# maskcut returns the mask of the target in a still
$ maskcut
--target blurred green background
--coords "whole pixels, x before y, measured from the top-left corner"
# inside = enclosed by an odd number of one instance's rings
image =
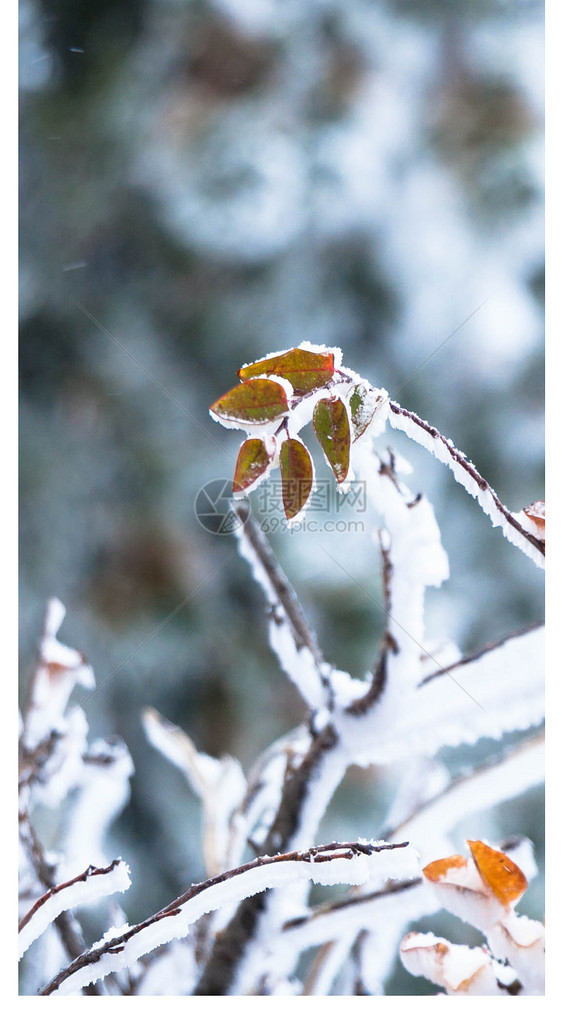
[[[259,750],[302,719],[302,706],[268,649],[262,598],[230,537],[212,536],[195,521],[195,493],[210,479],[231,476],[240,438],[211,422],[207,406],[235,383],[239,365],[306,340],[342,347],[344,362],[435,425],[465,452],[513,511],[543,497],[544,256],[543,157],[543,4],[527,0],[101,0],[21,0],[21,246],[21,684],[25,693],[46,598],[57,594],[69,610],[60,637],[85,652],[101,686],[85,707],[93,735],[121,734],[136,763],[130,804],[115,828],[115,847],[134,867],[127,916],[139,919],[203,874],[198,837],[198,808],[181,779],[148,745],[139,724],[142,707],[155,706],[211,754],[234,753],[247,769]],[[542,575],[493,528],[445,469],[393,433],[386,438],[415,465],[408,484],[432,498],[451,564],[451,581],[428,597],[428,637],[452,636],[466,652],[543,617]],[[275,545],[329,660],[359,676],[372,665],[384,619],[362,588],[380,596],[379,559],[369,535],[276,535]],[[374,835],[390,789],[379,773],[353,773],[326,826],[342,833]],[[541,856],[541,795],[532,793],[500,814],[497,826],[487,814],[471,835],[521,832],[534,836]],[[354,573],[356,585],[322,551],[323,544]],[[465,321],[424,366],[420,365]]]

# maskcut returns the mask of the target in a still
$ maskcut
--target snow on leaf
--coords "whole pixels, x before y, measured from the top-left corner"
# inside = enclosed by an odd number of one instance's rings
[[[422,933],[412,932],[405,937],[400,947],[400,956],[405,968],[413,975],[422,976],[444,988],[449,995],[505,995],[505,991],[498,986],[496,969],[497,965],[483,947],[471,948],[464,945],[455,945],[430,933]]]
[[[313,426],[315,434],[338,483],[343,482],[348,475],[351,438],[351,434],[348,413],[345,405],[340,398],[323,398],[316,403],[313,414]]]
[[[310,496],[312,489],[314,476],[312,460],[306,447],[299,439],[290,437],[282,445],[280,453],[280,467],[282,482],[282,495],[285,514],[289,521],[294,520],[303,511]]]
[[[257,379],[251,379],[233,388],[212,404],[209,410],[214,419],[222,423],[238,425],[243,429],[247,425],[258,425],[281,419],[288,411],[287,390],[283,385],[267,378],[261,377]]]
[[[545,501],[536,501],[521,512],[516,517],[520,518],[524,526],[530,530],[540,541],[545,541]]]
[[[519,867],[505,854],[492,848],[481,841],[468,841],[472,856],[481,876],[484,881],[503,905],[507,906],[519,899],[528,886],[527,879]]]
[[[518,977],[524,985],[524,995],[544,995],[545,979],[545,928],[542,923],[511,911],[487,933],[489,945],[497,959],[507,960],[514,969]]]
[[[275,445],[272,438],[272,446],[269,450],[264,440],[257,438],[249,438],[242,443],[237,459],[233,481],[233,493],[235,497],[244,496],[265,477],[272,463],[275,451]]]
[[[380,396],[380,392],[375,391],[367,382],[362,382],[355,386],[350,397],[350,407],[354,441],[358,439],[365,433],[373,419],[375,413],[381,404],[382,400]]]
[[[433,885],[436,896],[445,909],[486,933],[504,917],[508,908],[519,898],[527,886],[527,880],[522,871],[508,855],[492,848],[481,841],[468,841],[473,857],[467,860],[460,856],[454,856],[434,861],[423,869],[424,875]]]
[[[545,525],[545,501],[535,501],[534,503],[524,509],[524,511],[528,517],[533,518],[539,528],[544,529]]]
[[[425,877],[432,882],[439,882],[448,872],[452,868],[462,868],[467,866],[468,861],[465,857],[458,855],[453,855],[443,859],[436,860],[426,865],[422,871]]]
[[[252,364],[242,367],[238,372],[238,376],[243,382],[259,376],[275,376],[288,380],[292,385],[295,395],[300,396],[306,395],[325,386],[332,378],[334,374],[334,355],[332,351],[316,352],[309,351],[302,348],[296,348],[258,361]]]

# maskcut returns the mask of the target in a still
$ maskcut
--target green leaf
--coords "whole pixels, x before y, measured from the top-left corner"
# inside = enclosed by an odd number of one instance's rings
[[[233,483],[233,495],[241,495],[258,481],[260,477],[264,475],[273,459],[274,453],[269,453],[263,440],[256,438],[251,438],[244,441],[240,448],[235,468]]]
[[[292,385],[295,395],[302,396],[324,387],[332,378],[334,374],[334,353],[318,353],[299,348],[295,348],[279,355],[264,359],[243,367],[238,371],[238,375],[241,380],[245,380],[262,375],[275,376],[288,380]]]
[[[288,520],[297,516],[307,503],[312,489],[313,481],[313,464],[308,450],[300,440],[293,438],[289,438],[281,445],[280,456],[280,469],[282,481],[282,495],[285,514]]]
[[[209,412],[219,420],[235,425],[239,424],[244,428],[244,423],[255,424],[261,424],[273,421],[284,416],[288,413],[288,405],[286,391],[280,384],[268,379],[255,379],[241,384],[229,391],[210,406]]]
[[[376,392],[367,383],[363,382],[355,387],[350,398],[350,403],[351,417],[353,432],[353,439],[356,440],[365,432],[371,422],[380,403],[380,399],[376,396]]]
[[[319,400],[314,408],[313,417],[313,428],[338,483],[343,482],[347,477],[349,466],[351,435],[348,413],[345,405],[340,398],[328,398]]]

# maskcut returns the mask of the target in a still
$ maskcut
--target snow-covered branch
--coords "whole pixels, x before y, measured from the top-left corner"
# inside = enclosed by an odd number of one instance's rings
[[[125,891],[130,885],[129,869],[126,863],[117,858],[106,869],[90,866],[81,874],[64,883],[55,886],[39,898],[19,922],[18,932],[19,956],[23,955],[32,942],[63,912],[97,900],[113,893]]]
[[[522,521],[506,508],[489,484],[459,450],[435,428],[412,412],[391,401],[390,406],[389,421],[391,425],[428,450],[451,469],[455,479],[470,495],[476,499],[482,509],[490,518],[494,526],[500,526],[506,538],[534,561],[540,567],[544,567],[545,542],[523,525]]]
[[[217,759],[197,750],[185,732],[159,715],[153,708],[144,710],[143,723],[148,739],[163,755],[182,771],[192,789],[201,798],[203,814],[203,853],[206,871],[211,877],[227,868],[229,856],[229,826],[233,811],[240,805],[246,789],[246,783],[240,764],[234,758],[227,756]]]
[[[431,844],[448,834],[461,820],[474,813],[490,811],[496,806],[544,782],[545,774],[545,736],[541,734],[509,750],[498,758],[491,759],[474,769],[451,780],[436,795],[424,802],[405,818],[385,831],[385,837],[404,836],[415,842],[417,847],[424,855],[431,848]]]
[[[428,587],[439,587],[449,576],[447,556],[441,544],[440,535],[432,507],[424,496],[415,496],[400,479],[399,468],[404,467],[392,454],[377,456],[367,440],[358,444],[354,458],[356,473],[365,483],[368,496],[384,523],[384,528],[375,532],[383,554],[383,585],[386,622],[387,670],[384,691],[383,710],[389,708],[419,681],[425,640],[424,613],[425,592]],[[354,711],[359,708],[356,701]]]
[[[403,480],[410,466],[392,451],[374,448],[388,421],[441,459],[507,537],[541,566],[544,558],[544,505],[540,501],[516,515],[509,512],[471,463],[433,428],[341,365],[340,351],[303,343],[299,348],[275,354],[239,370],[240,384],[214,403],[211,414],[226,425],[246,432],[235,468],[234,493],[244,497],[277,467],[281,470],[284,509],[289,523],[304,512],[314,486],[314,463],[298,432],[309,422],[340,491],[357,475],[379,519],[373,534],[383,559],[381,587],[363,589],[385,616],[385,627],[373,670],[360,679],[327,663],[296,595],[247,503],[237,502],[239,550],[266,596],[271,647],[307,706],[301,724],[265,749],[246,776],[236,759],[202,752],[185,732],[148,707],[143,716],[147,739],[181,772],[201,802],[206,879],[135,926],[114,906],[113,927],[86,951],[79,922],[70,910],[128,886],[128,869],[120,860],[106,866],[104,839],[109,826],[128,798],[132,761],[124,742],[99,739],[90,745],[85,711],[69,701],[75,685],[94,687],[93,673],[81,654],[57,641],[65,607],[51,599],[20,737],[21,951],[36,939],[41,952],[42,995],[174,992],[163,980],[172,974],[177,992],[192,995],[382,993],[407,925],[444,904],[485,932],[492,955],[414,936],[403,942],[403,963],[453,992],[538,993],[542,987],[540,960],[544,935],[539,924],[514,915],[513,904],[535,869],[530,843],[520,839],[499,852],[479,840],[469,841],[473,859],[456,856],[419,865],[449,847],[449,836],[460,820],[515,797],[543,780],[543,745],[539,735],[453,778],[437,751],[539,726],[544,716],[544,628],[515,633],[466,657],[444,632],[430,642],[425,631],[425,590],[442,586],[450,571],[433,508],[422,493],[413,494]],[[335,792],[351,766],[388,766],[403,763],[402,779],[384,824],[390,830],[379,840],[313,845]],[[33,825],[38,805],[65,817],[57,831],[57,852],[46,850]],[[347,895],[310,908],[310,885],[350,885]],[[318,949],[308,969],[306,952]],[[296,978],[303,957],[303,982]]]
[[[66,613],[65,607],[58,599],[53,598],[48,601],[44,619],[43,633],[39,645],[39,660],[33,678],[23,719],[22,742],[27,751],[33,751],[43,740],[48,740],[61,721],[71,694],[77,684],[91,690],[95,685],[92,669],[86,662],[82,653],[66,646],[58,640],[57,635]]]
[[[195,885],[159,912],[135,926],[106,933],[103,941],[93,947],[56,976],[42,991],[43,995],[73,993],[82,987],[127,966],[156,947],[187,934],[191,925],[204,914],[217,908],[275,887],[281,887],[302,879],[323,885],[364,883],[371,880],[378,881],[410,873],[417,868],[417,856],[407,843],[391,844],[383,842],[351,842],[317,846],[305,851],[261,857],[236,869],[228,871],[200,884]]]
[[[332,707],[333,695],[330,680],[330,667],[324,660],[315,635],[307,623],[295,593],[277,561],[265,536],[253,519],[240,505],[237,509],[245,523],[237,531],[240,554],[250,565],[254,578],[264,591],[269,605],[269,639],[283,669],[295,685],[310,708]]]
[[[442,669],[425,679],[413,696],[413,707],[401,710],[392,726],[382,731],[379,739],[371,748],[372,763],[387,763],[412,754],[432,755],[442,747],[475,743],[480,737],[487,736],[497,739],[507,732],[527,729],[542,722],[545,714],[544,689],[544,626],[519,634],[515,634],[483,652]]]

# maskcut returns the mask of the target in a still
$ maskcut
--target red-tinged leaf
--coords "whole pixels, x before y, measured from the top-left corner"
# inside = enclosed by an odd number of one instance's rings
[[[300,440],[293,438],[289,438],[281,445],[280,456],[280,469],[282,481],[282,495],[285,513],[288,521],[297,516],[307,503],[312,489],[313,481],[313,464],[308,450]]]
[[[464,857],[460,855],[453,855],[446,858],[435,860],[424,867],[422,871],[425,877],[431,882],[436,883],[443,879],[447,874],[450,869],[457,869],[466,867],[469,861]]]
[[[316,435],[338,483],[343,482],[348,475],[351,438],[349,419],[346,407],[340,398],[326,398],[318,401],[314,408],[313,417],[313,427]]]
[[[506,854],[492,848],[481,841],[468,841],[473,859],[482,878],[502,904],[507,906],[521,897],[528,885],[527,879],[521,869]]]
[[[295,348],[279,355],[264,359],[243,367],[238,372],[239,378],[244,381],[261,375],[276,376],[287,380],[291,383],[295,395],[302,396],[324,387],[332,378],[334,374],[334,358],[333,353],[317,353],[303,349]]]
[[[363,434],[371,422],[379,404],[379,399],[376,395],[374,390],[367,384],[363,382],[355,387],[350,398],[350,407],[353,432],[353,439],[356,440]]]
[[[215,402],[211,406],[209,411],[220,421],[224,420],[232,424],[240,424],[242,428],[247,424],[261,424],[273,421],[287,414],[288,410],[288,405],[286,392],[282,386],[274,381],[267,379],[254,379],[239,385],[229,391]]]
[[[263,440],[256,438],[251,438],[244,441],[241,446],[238,454],[233,481],[233,492],[235,496],[240,495],[253,486],[260,477],[265,474],[273,458],[273,453],[269,453]]]

